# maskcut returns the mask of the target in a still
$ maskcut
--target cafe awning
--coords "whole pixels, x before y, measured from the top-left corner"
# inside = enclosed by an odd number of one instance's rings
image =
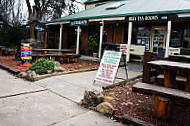
[[[190,13],[190,0],[126,0],[122,1],[116,1],[110,2],[91,8],[88,9],[69,16],[58,19],[51,21],[45,23],[61,22],[75,20],[94,19],[100,18],[115,17],[123,17],[130,16],[145,15],[149,15],[168,14],[189,13]]]

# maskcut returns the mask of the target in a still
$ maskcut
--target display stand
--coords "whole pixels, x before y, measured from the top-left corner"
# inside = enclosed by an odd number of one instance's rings
[[[103,82],[109,84],[114,84],[114,83],[116,79],[121,79],[126,80],[128,79],[128,75],[126,61],[125,55],[121,52],[111,51],[106,51],[108,50],[104,51],[104,54],[101,61],[98,71],[93,83],[95,83],[97,81]],[[122,57],[124,61],[124,65],[126,73],[126,79],[122,78],[118,78],[117,75],[118,71],[118,67],[119,67],[121,60]]]

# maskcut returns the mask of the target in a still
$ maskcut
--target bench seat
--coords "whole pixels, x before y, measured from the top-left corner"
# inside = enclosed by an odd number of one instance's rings
[[[190,104],[190,93],[182,91],[175,89],[167,88],[155,85],[140,82],[136,83],[135,85],[133,85],[132,89],[135,93],[136,92],[149,95],[154,95],[167,98],[174,100],[176,100],[186,104]]]

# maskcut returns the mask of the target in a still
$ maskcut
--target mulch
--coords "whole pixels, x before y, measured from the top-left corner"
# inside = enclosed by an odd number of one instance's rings
[[[99,67],[99,63],[97,62],[85,60],[80,60],[80,59],[75,63],[64,63],[60,65],[64,68],[65,68],[66,71],[80,70],[87,69],[92,69],[97,68]],[[13,56],[0,56],[0,63],[1,63],[8,66],[20,71],[20,72],[24,72],[28,70],[28,67],[19,66],[21,65],[21,61],[19,61],[15,60],[15,57]]]
[[[110,89],[107,89],[102,92],[104,96],[109,96],[115,98],[106,101],[112,104],[115,110],[115,112],[113,116],[114,117],[117,119],[122,117],[125,114],[129,115],[136,118],[143,120],[151,124],[158,126],[186,126],[190,124],[190,106],[186,106],[182,104],[178,103],[175,103],[174,107],[173,105],[173,110],[171,119],[166,121],[158,119],[153,115],[154,106],[155,96],[151,96],[132,92],[132,86],[137,82],[133,82],[123,85]],[[116,120],[119,121],[121,120]]]

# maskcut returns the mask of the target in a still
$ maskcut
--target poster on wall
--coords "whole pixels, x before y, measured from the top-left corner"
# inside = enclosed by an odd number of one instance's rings
[[[121,52],[125,55],[127,55],[127,44],[120,44],[120,52]]]
[[[137,44],[141,44],[141,39],[137,39]]]
[[[22,42],[21,47],[21,60],[32,60],[32,46],[31,48],[30,44],[23,44]]]
[[[96,76],[94,81],[104,82],[105,83],[110,84],[114,84],[115,79],[117,72],[119,64],[121,58],[122,52],[108,51],[104,51],[104,52],[99,68]]]

